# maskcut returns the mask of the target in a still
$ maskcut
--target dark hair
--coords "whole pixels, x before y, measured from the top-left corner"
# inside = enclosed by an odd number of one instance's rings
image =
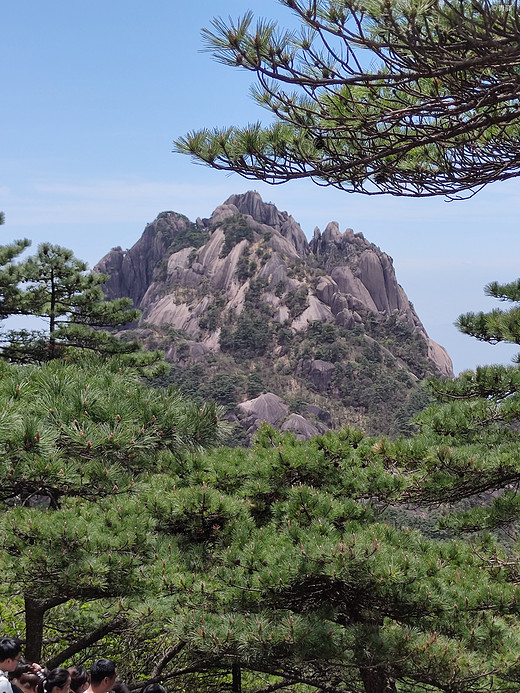
[[[120,681],[116,681],[113,686],[111,690],[111,693],[131,693],[130,690],[126,684]]]
[[[81,665],[77,665],[69,668],[68,670],[71,676],[71,690],[75,693],[89,680],[89,676],[87,671],[85,667]]]
[[[166,693],[166,689],[159,683],[152,683],[147,686],[143,689],[142,693]]]
[[[13,638],[5,637],[0,639],[0,663],[8,659],[13,659],[21,652],[21,647],[19,641]]]
[[[44,693],[52,693],[54,687],[63,688],[71,677],[70,673],[67,669],[58,667],[46,673],[45,677],[42,682],[41,689]],[[40,691],[40,685],[38,690]]]
[[[95,661],[91,668],[90,676],[92,684],[96,685],[102,682],[105,677],[111,678],[115,676],[116,672],[116,667],[114,663],[108,659],[104,658]]]
[[[17,677],[19,682],[22,687],[28,685],[32,689],[36,690],[38,686],[41,679],[37,674],[32,671],[28,671],[23,673]]]
[[[27,672],[32,670],[29,664],[22,658],[20,658],[16,667],[13,671],[9,672],[8,675],[9,680],[16,679],[20,679],[21,675]]]
[[[21,686],[28,685],[32,688],[36,689],[41,679],[39,675],[35,673],[31,665],[24,660],[20,659],[15,669],[8,674],[9,681],[16,680]],[[17,690],[21,690],[15,683]]]

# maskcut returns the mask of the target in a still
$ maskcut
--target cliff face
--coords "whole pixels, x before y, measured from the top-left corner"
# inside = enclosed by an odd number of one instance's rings
[[[169,255],[168,251],[174,240],[191,224],[186,217],[172,212],[164,212],[158,216],[155,221],[147,226],[142,236],[129,251],[123,251],[121,247],[113,248],[96,266],[95,271],[102,271],[110,276],[106,286],[106,298],[125,297],[132,298],[135,306],[139,306],[144,295],[153,282],[154,271],[158,264]]]
[[[141,336],[166,350],[168,358],[183,371],[212,360],[221,363],[212,376],[237,373],[247,379],[258,365],[288,376],[284,385],[281,379],[275,394],[285,400],[300,385],[307,401],[300,406],[321,406],[332,398],[357,411],[351,419],[371,417],[369,403],[357,403],[345,393],[345,381],[354,381],[370,359],[386,364],[379,372],[393,372],[396,381],[409,379],[412,384],[428,373],[452,377],[452,362],[444,349],[430,339],[396,277],[391,258],[351,228],[341,233],[336,222],[329,223],[323,233],[317,228],[310,243],[293,217],[262,201],[258,193],[251,192],[232,196],[214,211],[210,219],[199,219],[194,223],[174,212],[163,212],[147,227],[140,240],[128,251],[115,248],[100,261],[94,270],[111,275],[106,285],[106,297],[130,296],[142,311]],[[236,385],[236,404],[246,398],[247,390]],[[293,410],[285,421],[303,427]],[[387,382],[387,398],[395,397],[395,389]],[[237,417],[249,407],[235,409]]]

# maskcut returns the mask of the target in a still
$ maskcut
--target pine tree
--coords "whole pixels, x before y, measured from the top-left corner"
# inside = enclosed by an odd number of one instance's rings
[[[132,300],[124,298],[105,302],[101,288],[107,277],[101,274],[87,273],[87,264],[75,258],[71,250],[45,243],[40,245],[36,254],[14,268],[16,275],[23,283],[20,291],[16,297],[16,313],[36,316],[47,320],[47,330],[37,331],[20,330],[7,332],[2,350],[3,357],[18,362],[42,362],[63,356],[66,350],[71,348],[91,351],[101,354],[120,354],[136,352],[140,346],[136,343],[124,342],[106,330],[135,321],[140,315],[139,311],[130,308]]]
[[[490,539],[480,541],[477,551],[469,542],[428,538],[408,526],[414,517],[404,514],[400,521],[393,520],[387,505],[399,502],[408,489],[408,475],[398,473],[399,443],[368,438],[355,431],[332,432],[304,444],[264,426],[250,450],[220,450],[187,461],[174,481],[176,493],[157,492],[150,508],[178,558],[176,570],[166,568],[165,581],[176,601],[175,619],[164,622],[159,642],[171,642],[172,652],[182,644],[184,670],[231,672],[240,666],[247,690],[270,690],[274,687],[317,689],[338,693],[361,691],[368,693],[431,691],[488,691],[494,681],[499,690],[515,690],[518,685],[517,653],[520,646],[519,588],[506,571],[491,570],[485,560],[502,555]],[[177,677],[183,669],[175,658],[161,675]]]
[[[351,192],[416,196],[445,195],[452,197],[469,196],[488,183],[519,176],[520,120],[516,105],[520,86],[517,64],[520,10],[518,4],[495,0],[454,2],[435,0],[424,4],[413,0],[280,0],[298,19],[300,30],[283,30],[270,18],[254,23],[251,11],[236,21],[217,18],[203,34],[207,49],[223,64],[252,72],[256,79],[253,98],[275,118],[273,123],[264,127],[260,123],[192,132],[177,140],[175,149],[217,169],[237,172],[246,178],[263,180],[273,184],[304,178]]]
[[[21,293],[19,289],[20,275],[18,266],[11,261],[17,257],[31,244],[27,239],[13,241],[10,245],[0,246],[0,320],[6,318],[10,315],[17,314],[20,310],[20,306],[19,302]]]
[[[496,309],[488,313],[481,312],[477,313],[468,313],[460,316],[456,324],[459,330],[464,333],[473,336],[479,340],[494,344],[501,342],[516,344],[520,345],[520,307],[514,306],[507,311]],[[484,289],[486,295],[512,303],[520,303],[520,280],[503,285],[496,282],[489,283]],[[517,355],[516,362],[520,361]]]
[[[430,381],[430,388],[438,403],[426,409],[417,419],[422,429],[421,438],[430,442],[431,459],[425,465],[428,473],[417,483],[415,495],[419,494],[423,503],[453,502],[462,501],[478,506],[465,517],[451,520],[452,525],[474,530],[508,525],[517,521],[520,502],[516,492],[516,485],[520,480],[518,423],[520,419],[520,370],[517,365],[507,366],[496,365],[476,367],[475,371],[468,370],[452,381]],[[495,309],[489,312],[469,313],[460,316],[456,324],[462,332],[490,343],[506,342],[520,345],[520,311],[517,304],[506,310]],[[485,287],[486,293],[501,300],[518,304],[520,300],[520,281],[502,285],[494,282]],[[518,354],[514,360],[519,363]]]
[[[350,691],[411,693],[423,687],[431,691],[517,690],[520,674],[516,657],[520,647],[520,589],[506,551],[488,536],[474,543],[425,536],[412,527],[423,517],[398,507],[401,502],[423,502],[415,489],[425,488],[424,509],[432,501],[427,474],[445,474],[440,455],[447,446],[429,431],[407,440],[374,439],[354,431],[333,432],[304,443],[264,426],[249,450],[219,448],[211,454],[196,451],[218,440],[214,407],[197,408],[172,394],[144,388],[135,374],[116,363],[68,364],[57,359],[42,367],[1,365],[0,384],[0,441],[4,463],[0,472],[0,499],[4,507],[0,522],[0,565],[7,580],[2,589],[7,603],[26,609],[27,656],[36,657],[43,645],[43,661],[53,666],[93,653],[102,638],[103,652],[121,660],[128,681],[150,676],[193,689],[195,673],[203,691],[217,675],[230,679],[241,670],[244,689],[272,691],[272,687],[322,689],[335,693]],[[463,449],[462,437],[452,447]]]
[[[219,442],[221,430],[216,406],[209,404],[201,408],[172,390],[165,391],[144,386],[135,370],[124,367],[119,359],[105,362],[92,358],[76,365],[56,359],[41,367],[0,364],[0,447],[2,458],[0,473],[0,565],[4,578],[0,592],[4,603],[12,604],[14,599],[25,616],[25,654],[29,660],[40,661],[45,636],[54,633],[45,649],[46,661],[56,666],[112,632],[118,632],[146,615],[146,598],[157,597],[162,588],[161,564],[157,559],[160,542],[156,522],[148,510],[150,483],[178,468],[182,456]],[[161,552],[161,559],[168,558],[167,544]]]

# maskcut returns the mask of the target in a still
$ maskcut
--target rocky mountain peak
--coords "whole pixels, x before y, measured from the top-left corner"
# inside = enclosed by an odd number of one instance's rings
[[[233,205],[239,213],[251,216],[254,220],[262,224],[278,228],[287,220],[288,216],[286,212],[279,212],[275,205],[263,202],[260,195],[255,191],[249,191],[243,194],[235,194],[230,196],[224,204],[229,205]]]
[[[232,195],[207,218],[193,223],[180,213],[161,212],[130,250],[112,249],[94,269],[111,275],[106,285],[106,297],[130,296],[143,312],[140,337],[165,350],[180,381],[193,369],[203,371],[205,382],[220,382],[224,374],[243,383],[236,385],[236,416],[250,422],[252,409],[246,405],[249,394],[271,394],[284,401],[293,431],[321,429],[326,425],[337,425],[327,413],[332,407],[353,422],[372,421],[373,428],[389,428],[390,415],[383,406],[385,397],[395,400],[391,407],[394,417],[398,401],[404,406],[419,379],[430,373],[452,377],[451,361],[445,350],[430,339],[401,286],[397,282],[391,258],[350,227],[341,233],[337,222],[330,222],[322,233],[317,227],[310,243],[292,216],[263,201],[257,192]],[[305,411],[289,411],[288,394],[302,402]],[[388,422],[375,424],[373,411],[385,410]],[[251,378],[261,381],[262,387],[247,387]],[[313,419],[306,428],[300,420],[301,416]],[[325,419],[316,420],[316,411],[325,412]],[[252,377],[260,366],[262,377]],[[263,406],[271,399],[259,399]]]
[[[308,255],[309,250],[309,246],[305,235],[298,223],[286,212],[281,212],[271,203],[264,203],[258,193],[253,191],[250,191],[244,194],[230,196],[224,205],[233,205],[239,213],[250,216],[254,220],[264,225],[274,228],[285,238],[291,243],[299,254],[303,256]]]

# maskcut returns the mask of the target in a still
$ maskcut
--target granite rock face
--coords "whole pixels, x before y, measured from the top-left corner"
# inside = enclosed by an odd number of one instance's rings
[[[105,294],[108,299],[120,297],[131,297],[135,306],[139,306],[145,294],[154,281],[154,271],[159,263],[168,255],[168,250],[175,238],[191,224],[185,216],[171,212],[163,212],[150,224],[146,228],[142,236],[129,251],[123,251],[121,247],[114,248],[97,264],[94,270],[108,275],[109,279],[105,286]]]
[[[267,330],[278,335],[271,343],[271,357],[282,357],[287,351],[279,337],[283,331],[288,340],[304,340],[307,331],[319,324],[329,324],[344,335],[350,332],[357,335],[375,325],[392,325],[394,332],[412,335],[432,374],[453,377],[451,360],[444,348],[431,340],[395,275],[392,258],[350,228],[341,232],[336,222],[330,222],[322,233],[317,227],[310,243],[292,216],[263,201],[258,193],[250,192],[242,195],[233,195],[215,210],[209,219],[197,219],[195,224],[176,212],[163,212],[148,226],[137,243],[127,251],[115,247],[93,268],[110,276],[105,286],[106,298],[129,296],[142,312],[141,324],[170,330],[183,336],[184,343],[166,345],[167,355],[175,364],[187,366],[224,352],[233,353],[233,338],[238,343],[238,325],[251,317],[251,295],[262,308]],[[304,380],[319,393],[329,394],[337,384],[338,358],[315,358],[313,353],[295,361],[292,377]],[[303,423],[288,412],[275,423],[303,437],[320,429],[316,421]],[[415,373],[410,360],[390,348],[386,339],[384,348],[396,364],[418,380],[425,373]],[[271,402],[264,413],[266,421],[273,420],[268,408],[280,409]],[[257,419],[256,409],[241,419]]]
[[[299,361],[296,373],[311,381],[319,392],[325,392],[328,390],[333,374],[335,367],[333,363],[317,359],[314,360],[304,359]]]

